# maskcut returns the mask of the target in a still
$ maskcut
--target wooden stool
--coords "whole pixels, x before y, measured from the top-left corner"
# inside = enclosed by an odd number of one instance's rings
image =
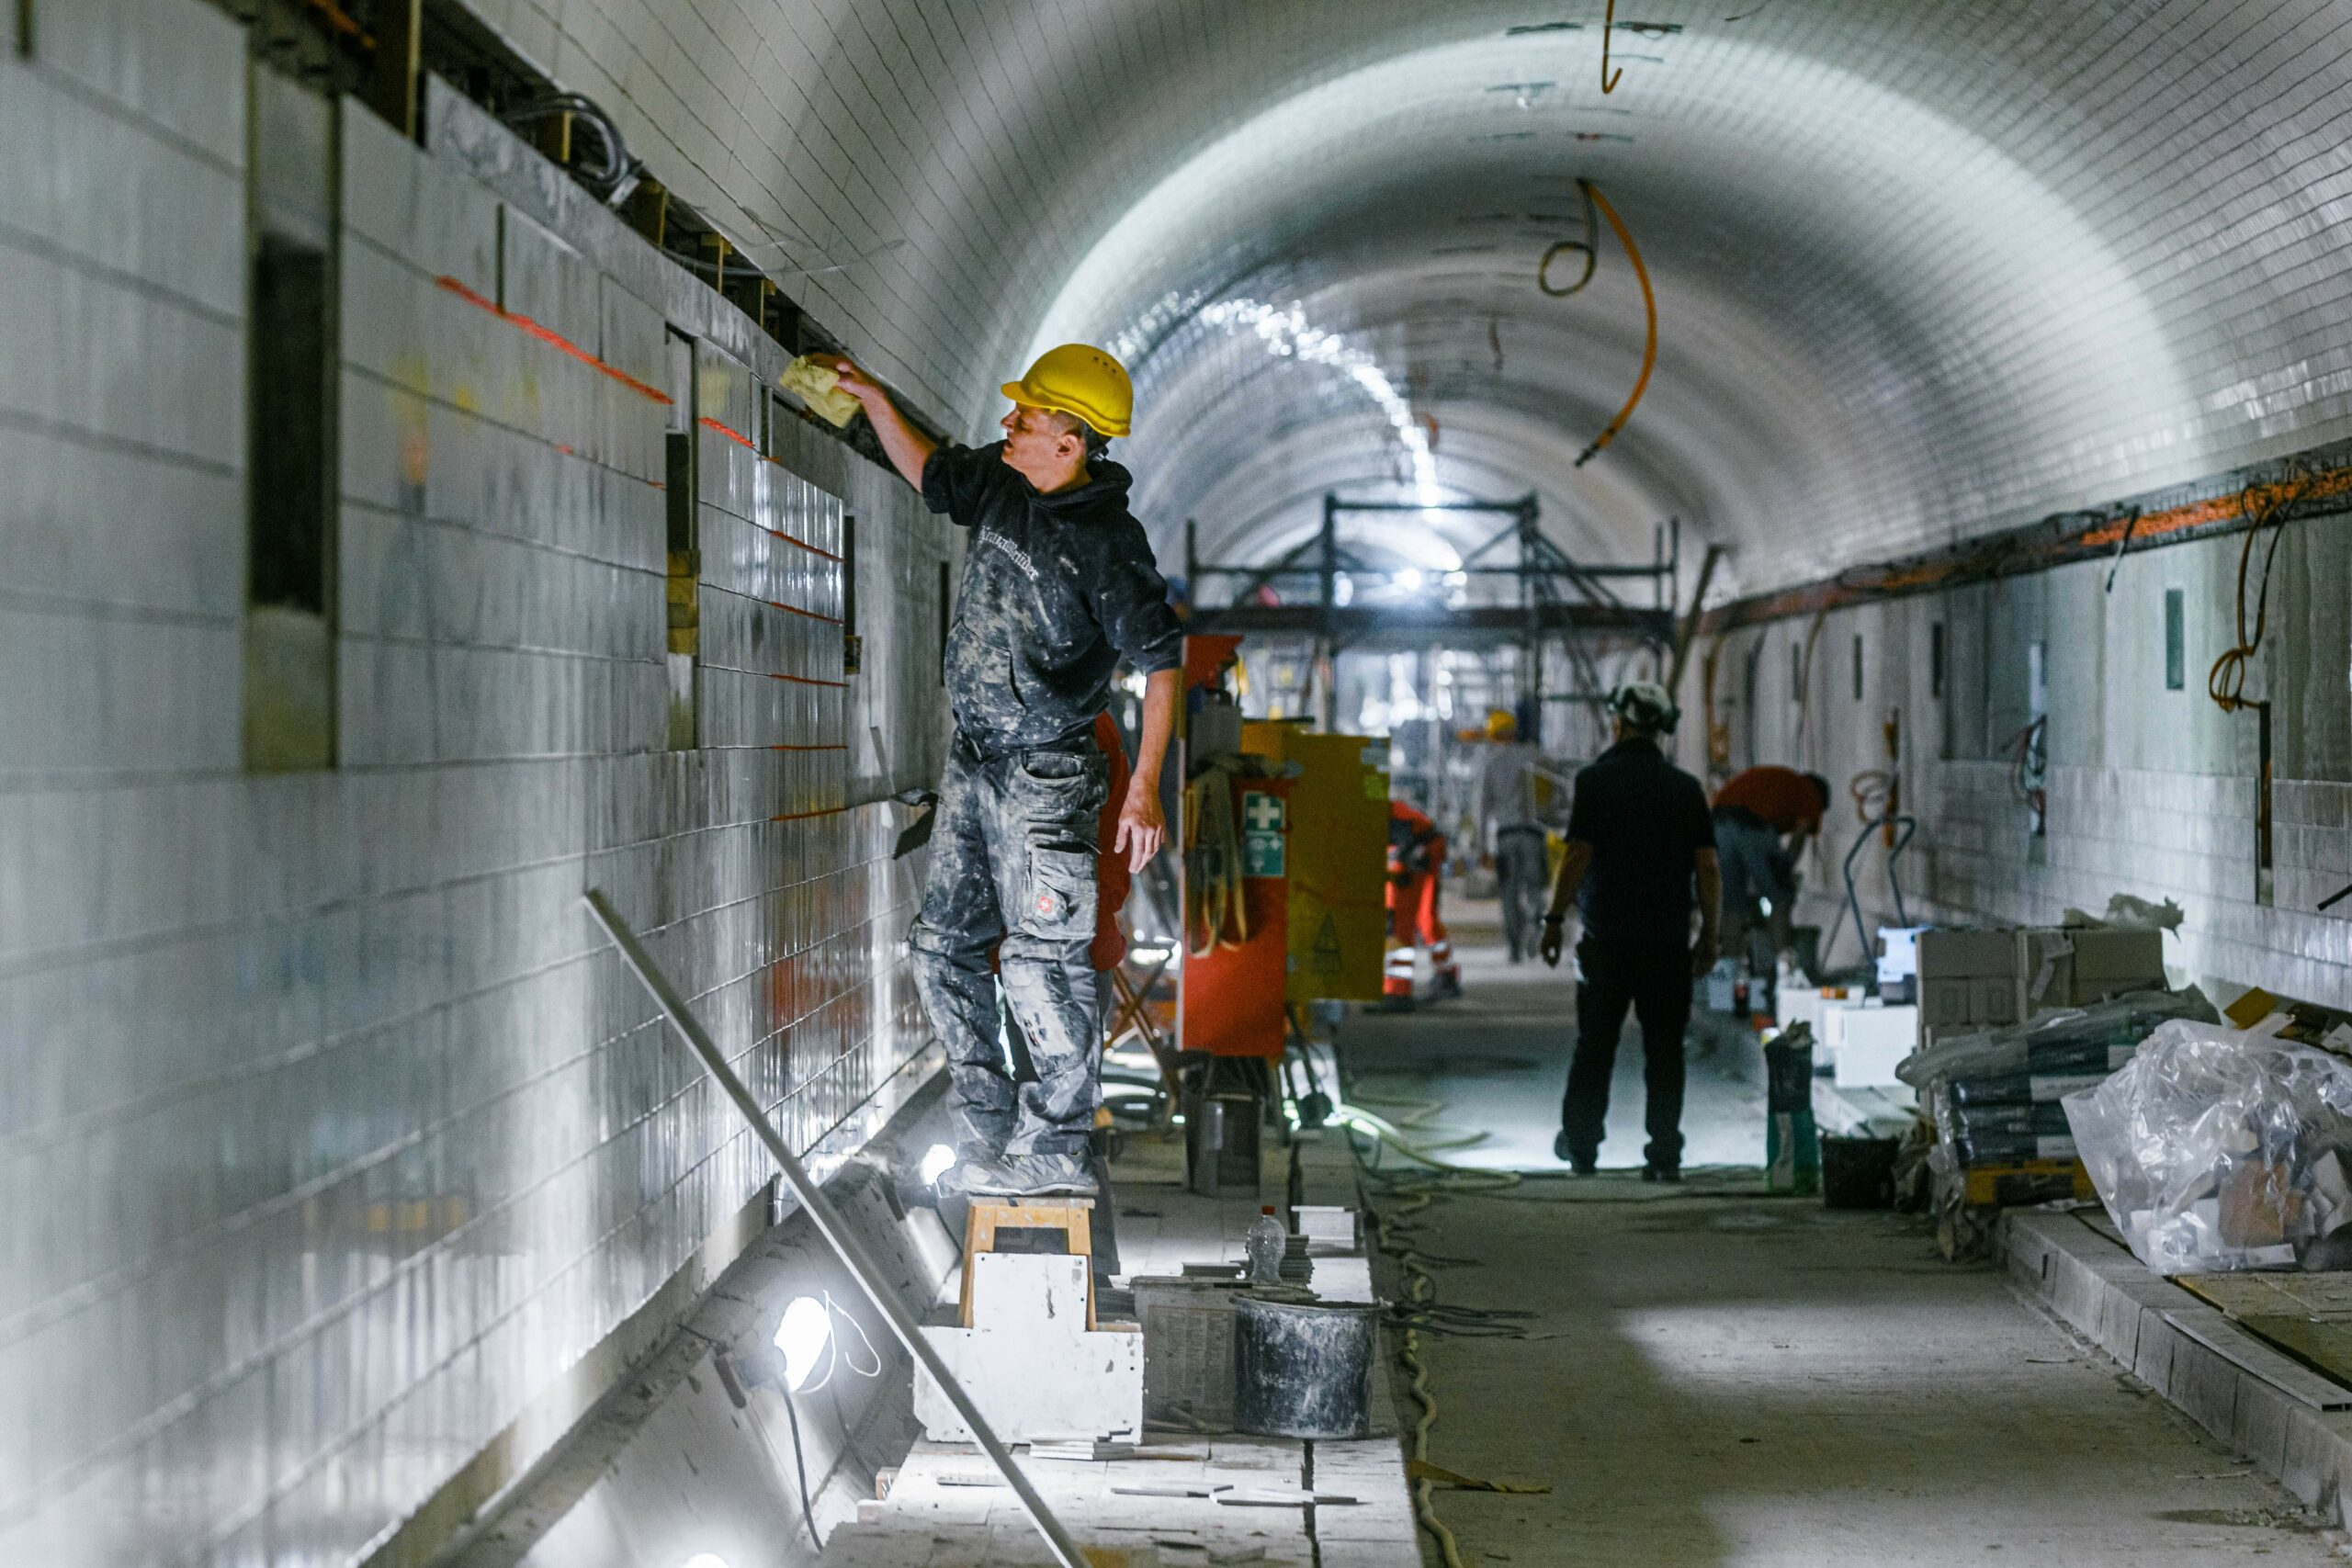
[[[962,1272],[960,1321],[963,1327],[973,1327],[973,1259],[978,1253],[996,1250],[997,1233],[1002,1229],[1059,1229],[1067,1235],[1067,1254],[1087,1258],[1087,1330],[1096,1329],[1096,1308],[1091,1242],[1091,1218],[1094,1199],[1056,1195],[1024,1200],[984,1197],[970,1200]]]

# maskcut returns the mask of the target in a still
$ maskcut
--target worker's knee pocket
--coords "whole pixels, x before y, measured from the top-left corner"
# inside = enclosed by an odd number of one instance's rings
[[[1025,935],[1057,941],[1091,939],[1094,931],[1098,899],[1096,850],[1069,841],[1050,830],[1036,830],[1029,834],[1022,903],[1013,924]]]

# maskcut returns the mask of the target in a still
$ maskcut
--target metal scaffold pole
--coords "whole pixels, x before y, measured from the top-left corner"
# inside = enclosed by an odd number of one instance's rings
[[[589,890],[582,899],[628,965],[777,1162],[786,1183],[819,1230],[911,1356],[930,1374],[1026,1511],[1062,1568],[1090,1568],[1087,1560],[924,1336],[877,1263],[790,1150],[687,1005],[600,890]]]

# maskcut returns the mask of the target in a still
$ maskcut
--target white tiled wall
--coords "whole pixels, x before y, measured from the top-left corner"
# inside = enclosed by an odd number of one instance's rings
[[[2210,665],[2233,641],[2241,536],[2139,552],[2125,558],[2108,591],[2109,562],[2086,562],[2032,577],[1834,612],[1822,621],[1804,735],[1790,694],[1790,647],[1808,636],[1807,617],[1729,634],[1718,663],[1717,705],[1732,728],[1731,766],[1776,761],[1823,773],[1837,792],[1824,853],[1806,858],[1804,918],[1830,926],[1844,897],[1840,864],[1859,829],[1846,789],[1857,773],[1887,766],[1882,726],[1894,710],[1902,714],[1904,799],[1919,829],[1897,865],[1912,917],[1984,923],[2052,922],[2070,906],[2098,915],[2115,892],[2180,903],[2187,919],[2165,953],[2176,971],[2235,988],[2252,985],[2336,1007],[2352,1009],[2352,898],[2319,913],[2316,903],[2352,880],[2352,778],[2342,739],[2352,715],[2346,642],[2328,630],[2342,615],[2347,540],[2342,517],[2291,524],[2279,550],[2262,653],[2254,660],[2245,694],[2271,701],[2274,718],[2274,872],[2268,901],[2258,897],[2256,873],[2256,716],[2218,709],[2205,689]],[[2025,648],[2037,640],[2050,650],[2048,829],[2038,845],[2013,788],[2008,743],[2025,722]],[[2183,689],[2165,688],[2163,594],[2183,590],[2187,629]],[[1894,915],[1882,853],[1874,844],[1856,861],[1865,917],[1872,927]],[[1951,677],[1943,699],[1932,694],[1929,627],[1941,620],[1951,638]],[[1742,712],[1739,675],[1748,650],[1761,647],[1756,712]],[[1865,637],[1865,699],[1851,698],[1851,637]],[[1685,765],[1699,762],[1698,725],[1682,738]],[[2260,583],[2260,552],[2246,592],[2249,622]],[[1958,741],[1950,758],[1939,755],[1948,716]],[[1849,924],[1836,956],[1849,962],[1856,953]]]
[[[768,1165],[590,929],[579,896],[600,886],[649,939],[797,1145],[857,1134],[876,1096],[927,1043],[901,954],[919,861],[889,861],[899,822],[865,729],[882,723],[900,784],[932,766],[939,735],[934,574],[945,541],[903,484],[795,424],[763,455],[704,428],[704,748],[665,750],[663,404],[605,367],[659,387],[665,321],[696,337],[733,410],[780,361],[744,321],[480,123],[420,152],[355,107],[344,109],[337,768],[250,777],[240,763],[245,456],[244,38],[198,0],[41,6],[36,57],[0,59],[0,1562],[51,1565],[349,1562],[385,1537],[729,1224],[766,1179]],[[843,515],[856,513],[868,677],[841,670]],[[503,1459],[512,1474],[553,1434],[532,1429]]]

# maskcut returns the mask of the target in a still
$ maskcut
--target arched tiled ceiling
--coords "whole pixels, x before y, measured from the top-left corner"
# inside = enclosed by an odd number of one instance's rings
[[[1233,331],[1186,319],[1254,300],[1334,333],[1442,428],[1431,476],[1442,488],[1542,491],[1550,518],[1620,555],[1643,554],[1655,515],[1680,510],[1734,547],[1734,581],[1751,589],[2314,444],[2352,432],[2352,336],[2342,330],[2347,156],[2338,127],[2352,9],[2329,0],[1626,0],[1625,17],[1682,26],[1669,38],[1618,35],[1622,85],[1598,94],[1600,2],[1428,5],[1425,0],[473,0],[555,75],[611,103],[638,148],[776,272],[877,255],[790,285],[888,374],[977,434],[994,414],[994,385],[1035,344],[1075,335],[1134,343],[1148,423],[1131,451],[1164,545],[1190,509],[1252,523],[1243,548],[1295,532],[1298,514],[1252,498],[1393,472],[1400,448],[1374,399],[1350,407],[1331,369],[1233,353]],[[1630,380],[1637,321],[1614,249],[1589,294],[1563,303],[1535,294],[1532,265],[1579,173],[1598,179],[1631,220],[1658,278],[1664,344],[1657,381],[1627,437],[1585,471],[1562,470]],[[1487,322],[1499,321],[1506,370],[1480,371]]]

